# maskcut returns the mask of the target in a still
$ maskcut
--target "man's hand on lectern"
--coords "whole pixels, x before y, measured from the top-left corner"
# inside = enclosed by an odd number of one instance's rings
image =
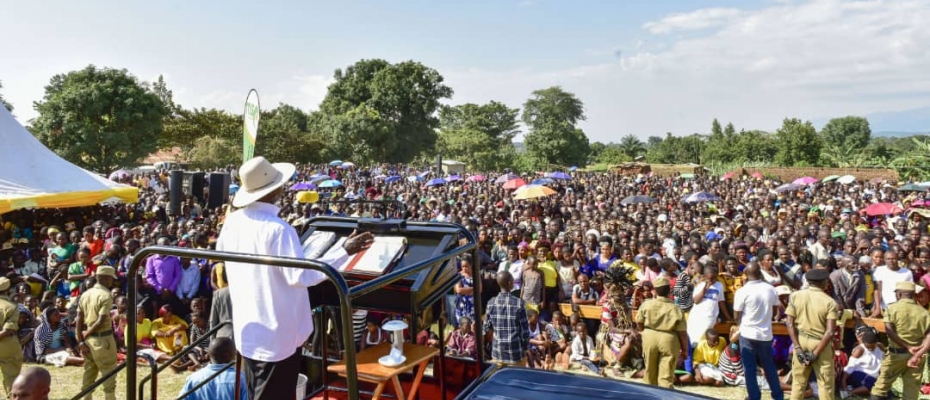
[[[353,231],[353,232],[343,246],[348,255],[352,255],[371,246],[375,237],[369,232],[358,233],[357,231]]]

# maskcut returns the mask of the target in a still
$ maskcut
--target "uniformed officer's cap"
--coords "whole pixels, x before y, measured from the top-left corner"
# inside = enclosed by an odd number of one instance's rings
[[[916,287],[914,283],[906,281],[901,281],[903,282],[898,282],[895,286],[895,291],[910,292],[914,292],[916,291]]]
[[[829,272],[825,269],[816,268],[812,269],[805,274],[805,278],[806,278],[808,282],[819,282],[827,280],[829,277]]]
[[[115,279],[117,278],[115,269],[111,266],[109,266],[103,265],[105,266],[100,266],[96,271],[96,275],[99,276],[108,276]]]
[[[667,278],[661,277],[657,277],[659,278],[655,278],[652,282],[654,288],[665,287],[669,286],[671,284],[670,283]]]
[[[0,292],[9,290],[11,285],[11,281],[8,278],[4,277],[0,277]]]

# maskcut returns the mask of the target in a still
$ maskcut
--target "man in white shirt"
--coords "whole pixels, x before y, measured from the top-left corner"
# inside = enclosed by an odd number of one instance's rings
[[[893,250],[888,250],[884,255],[884,259],[885,265],[876,267],[873,273],[873,280],[875,284],[875,288],[874,292],[875,296],[872,313],[872,318],[878,318],[887,307],[897,301],[894,289],[898,282],[914,282],[912,273],[909,269],[900,267],[897,253]]]
[[[232,306],[235,343],[245,362],[246,382],[250,398],[254,400],[293,398],[301,362],[300,347],[313,332],[310,303],[307,288],[318,284],[326,279],[325,275],[317,271],[252,264],[226,262],[226,269]],[[242,208],[227,217],[217,243],[217,250],[259,255],[302,258],[304,254],[299,238],[294,228],[278,217],[280,209],[276,204],[283,194],[283,186],[294,174],[295,166],[287,163],[272,164],[262,157],[256,157],[243,164],[239,171],[242,183],[233,200],[233,206]],[[337,266],[349,256],[370,245],[373,239],[370,232],[351,236],[342,248],[318,261]]]
[[[771,397],[776,400],[784,400],[784,395],[780,383],[773,357],[773,334],[772,327],[773,313],[779,304],[778,297],[773,286],[764,281],[760,267],[757,262],[750,262],[744,270],[747,280],[746,284],[735,292],[734,303],[735,320],[739,323],[739,345],[749,400],[761,400],[761,392],[758,384],[757,373],[757,366],[761,366],[771,391]]]

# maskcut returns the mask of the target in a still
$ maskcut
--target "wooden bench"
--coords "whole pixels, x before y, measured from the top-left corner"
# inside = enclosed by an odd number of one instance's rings
[[[586,319],[593,319],[600,320],[602,311],[602,306],[588,305],[578,305],[580,317]],[[881,318],[864,318],[862,322],[874,328],[881,333],[885,332],[884,323]],[[722,335],[729,335],[730,329],[733,324],[729,323],[719,323],[715,325],[715,330]],[[783,323],[777,322],[773,322],[773,334],[778,335],[787,335],[787,329]],[[567,316],[573,314],[571,303],[560,303],[560,308],[562,313]],[[853,328],[855,325],[855,321],[851,319],[844,324],[848,328]],[[633,310],[633,318],[635,319],[637,311]]]

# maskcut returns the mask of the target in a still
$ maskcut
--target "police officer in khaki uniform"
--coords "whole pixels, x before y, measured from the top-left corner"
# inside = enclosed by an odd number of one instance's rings
[[[82,353],[85,358],[83,380],[83,388],[90,386],[95,380],[109,372],[117,366],[117,349],[112,329],[110,314],[113,304],[110,288],[116,279],[115,269],[110,266],[99,266],[96,273],[97,284],[82,294],[79,300],[76,336]],[[106,400],[115,400],[116,379],[112,378],[103,383],[104,392]],[[92,399],[92,394],[88,394],[84,400]]]
[[[835,300],[824,292],[830,272],[825,269],[815,268],[804,274],[811,287],[794,293],[791,297],[786,311],[787,319],[786,326],[794,348],[792,367],[792,386],[790,400],[802,400],[805,391],[812,369],[816,376],[820,400],[834,400],[835,374],[833,359],[834,353],[832,343],[837,317],[837,306]]]
[[[642,333],[644,359],[645,363],[644,383],[671,388],[674,382],[674,373],[679,357],[686,358],[685,352],[688,348],[688,340],[686,332],[686,321],[682,310],[668,298],[670,291],[669,281],[665,278],[661,277],[652,281],[657,297],[647,301],[642,304],[636,317],[637,326]]]
[[[903,380],[903,400],[918,400],[922,367],[925,363],[921,356],[920,368],[912,368],[907,365],[913,353],[918,353],[922,348],[925,340],[930,334],[930,313],[915,302],[914,298],[916,286],[911,282],[898,282],[895,287],[896,296],[898,301],[888,306],[884,316],[885,331],[889,339],[889,345],[885,356],[881,364],[880,374],[871,392],[870,399],[880,399],[885,397],[891,388],[893,382],[900,376]]]
[[[19,316],[18,307],[9,297],[9,291],[11,286],[11,282],[8,278],[0,277],[0,370],[3,376],[3,385],[7,395],[11,394],[12,386],[14,381],[21,371],[23,360],[23,354],[21,345],[18,338],[18,320]]]

